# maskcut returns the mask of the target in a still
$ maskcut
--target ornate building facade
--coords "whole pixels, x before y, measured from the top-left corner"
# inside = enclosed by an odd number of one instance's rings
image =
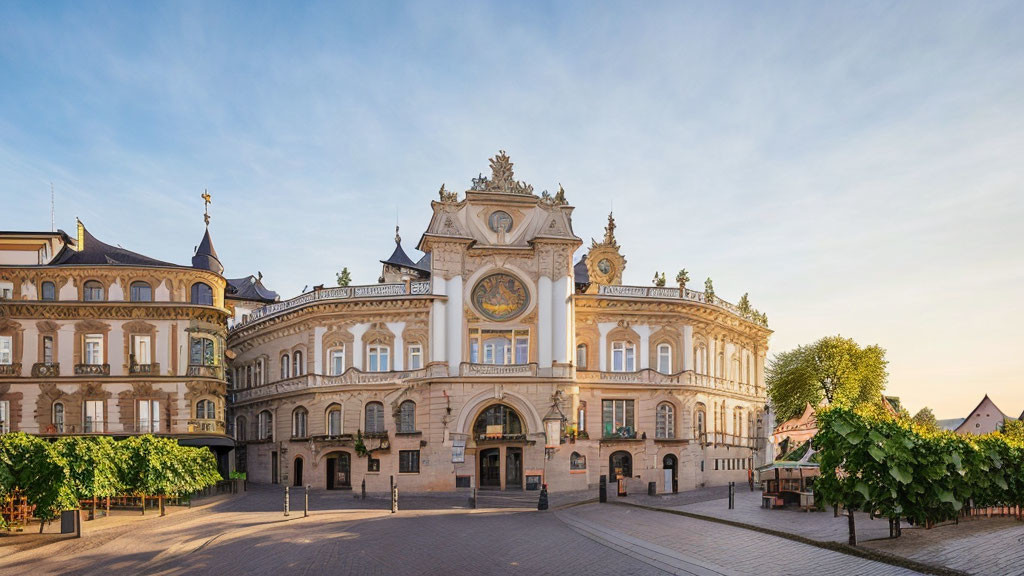
[[[222,472],[227,474],[233,442],[226,429],[226,388],[224,356],[230,302],[224,297],[227,286],[208,229],[188,267],[160,261],[97,240],[79,221],[75,239],[64,233],[0,232],[0,432],[20,431],[51,437],[69,434],[104,434],[118,437],[147,433],[177,437],[182,444],[210,446],[218,455]]]
[[[563,192],[534,194],[532,187],[515,179],[510,159],[503,152],[491,160],[491,177],[479,176],[462,196],[441,187],[429,226],[417,245],[424,256],[414,260],[402,249],[400,236],[377,285],[316,289],[292,299],[248,307],[233,319],[228,339],[232,387],[229,428],[237,441],[235,466],[246,471],[250,480],[335,489],[387,490],[392,476],[407,491],[446,491],[472,487],[513,490],[538,488],[543,482],[556,491],[588,489],[603,475],[625,478],[634,490],[654,481],[663,493],[747,478],[749,469],[771,460],[773,450],[765,442],[773,426],[765,412],[764,365],[770,333],[761,315],[704,292],[678,287],[622,286],[625,263],[610,215],[604,238],[574,264],[573,255],[584,243],[572,230],[572,212]]]

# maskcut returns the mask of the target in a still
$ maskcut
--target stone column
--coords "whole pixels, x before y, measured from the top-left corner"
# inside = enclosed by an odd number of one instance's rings
[[[394,350],[392,350],[392,361],[391,366],[393,371],[399,371],[404,370],[404,345],[403,334],[406,322],[389,322],[385,324],[395,336],[394,341]]]
[[[458,375],[463,356],[462,352],[463,332],[463,279],[461,275],[457,275],[447,281],[446,291],[449,299],[445,316],[446,328],[447,356],[449,371],[449,375],[454,376]]]
[[[539,368],[550,368],[552,363],[552,283],[550,278],[546,276],[540,276],[537,286],[538,298],[537,306],[538,316],[538,360]]]
[[[447,360],[446,343],[446,323],[447,315],[445,302],[436,299],[432,304],[430,321],[431,323],[430,360],[434,362],[443,362]],[[434,295],[439,296],[445,296],[447,286],[445,280],[439,276],[432,278],[432,290]]]
[[[572,359],[572,347],[573,335],[569,332],[572,328],[570,320],[571,313],[570,306],[573,285],[572,280],[569,276],[563,276],[552,283],[552,347],[553,351],[552,362],[557,363],[569,363]]]
[[[353,367],[360,370],[363,370],[364,350],[363,336],[370,326],[368,323],[361,323],[353,326],[349,329],[353,336],[353,352],[352,356],[353,362]]]
[[[683,371],[690,371],[695,370],[693,346],[693,325],[683,325]]]

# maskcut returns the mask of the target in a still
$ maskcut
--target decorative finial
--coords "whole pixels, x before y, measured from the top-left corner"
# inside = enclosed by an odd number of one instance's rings
[[[400,226],[396,225],[395,230],[395,240],[396,244],[400,244],[401,242],[401,238],[399,234],[399,227]]]
[[[457,202],[457,193],[447,191],[443,183],[439,191],[440,202],[450,202],[452,203]]]
[[[616,226],[613,215],[610,211],[608,218],[608,223],[605,229],[604,243],[610,245],[615,245],[616,241],[615,238],[614,233]]]
[[[208,210],[209,205],[212,201],[212,197],[205,188],[204,192],[201,196],[204,201],[204,220],[206,225],[208,226],[210,222],[210,218]]]
[[[490,160],[490,165],[492,172],[491,178],[480,183],[484,186],[484,191],[525,195],[533,195],[533,187],[523,182],[516,181],[514,177],[513,164],[504,150],[499,150],[499,154]],[[478,180],[474,179],[475,190]]]

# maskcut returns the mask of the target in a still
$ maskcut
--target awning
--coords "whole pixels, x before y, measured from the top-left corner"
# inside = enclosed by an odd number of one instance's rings
[[[235,447],[235,442],[232,438],[221,436],[197,436],[191,435],[187,437],[179,437],[178,440],[179,445],[186,446],[210,447],[225,448],[231,449]]]

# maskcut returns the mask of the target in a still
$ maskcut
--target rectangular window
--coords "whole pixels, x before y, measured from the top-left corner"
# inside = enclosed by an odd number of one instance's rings
[[[53,301],[56,299],[55,294],[55,285],[51,282],[44,282],[42,285],[42,300],[47,301]]]
[[[135,362],[138,364],[151,364],[151,335],[132,335],[132,352],[134,355]]]
[[[612,343],[612,371],[619,372],[631,372],[635,371],[635,347],[629,342],[618,341]]]
[[[368,371],[373,372],[385,372],[389,370],[389,348],[386,346],[369,346],[369,362]]]
[[[42,361],[45,363],[53,363],[53,348],[54,340],[53,336],[43,336],[43,350]]]
[[[508,330],[491,330],[471,329],[469,333],[470,347],[470,363],[477,363],[501,365],[529,363],[529,331],[524,329]]]
[[[664,374],[668,374],[672,372],[671,359],[671,348],[665,345],[660,345],[657,350],[658,352],[658,371]]]
[[[367,470],[369,472],[380,472],[380,460],[377,458],[368,457],[367,461],[368,465]]]
[[[13,363],[13,338],[10,336],[0,336],[0,364],[5,365],[9,365]]]
[[[105,431],[104,422],[104,402],[101,400],[88,400],[84,402],[84,431],[87,433],[101,433]]]
[[[626,437],[631,437],[635,435],[634,424],[634,400],[602,400],[603,426],[603,435],[606,437],[613,437],[617,436]]]
[[[85,351],[85,363],[91,365],[98,365],[103,364],[103,336],[99,334],[89,334],[84,337]]]
[[[160,409],[158,400],[138,400],[138,428],[140,433],[156,433],[160,432]]]
[[[331,410],[328,414],[328,428],[327,433],[331,436],[337,436],[342,434],[342,413],[340,409],[335,410]]]
[[[399,453],[399,473],[419,473],[420,469],[420,454],[419,450],[401,450]]]
[[[577,348],[577,354],[576,365],[577,369],[584,370],[587,368],[587,345],[578,345]]]
[[[190,343],[190,364],[198,366],[200,365],[211,366],[215,365],[214,343],[212,339],[200,337],[192,337]]]
[[[13,300],[13,283],[9,282],[0,282],[0,300]]]
[[[10,405],[9,401],[4,400],[0,402],[0,433],[7,433],[11,431],[10,420]]]
[[[419,345],[409,345],[409,359],[407,369],[412,370],[417,370],[422,368],[422,347]]]
[[[345,350],[343,348],[338,350],[333,350],[331,353],[331,375],[340,375],[344,373],[345,369]]]

